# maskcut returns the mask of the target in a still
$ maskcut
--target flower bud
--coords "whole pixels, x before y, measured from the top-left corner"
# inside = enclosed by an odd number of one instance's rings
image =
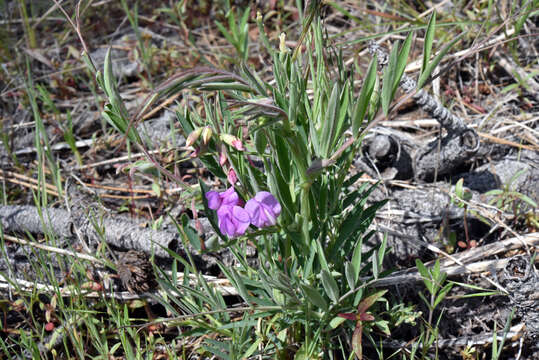
[[[244,151],[245,149],[241,141],[235,136],[228,134],[220,134],[220,139],[227,144],[232,147],[239,151]]]
[[[191,158],[195,158],[199,156],[201,151],[202,150],[198,147],[189,155]]]
[[[279,37],[280,42],[279,43],[279,49],[281,53],[285,53],[287,52],[286,39],[286,34],[283,32],[282,32]]]
[[[224,150],[221,150],[219,154],[219,163],[222,167],[227,161],[227,157],[226,154]]]
[[[192,146],[197,140],[200,136],[203,129],[204,128],[197,128],[191,132],[188,136],[186,140],[186,146]]]
[[[235,185],[238,180],[236,173],[234,170],[234,169],[231,168],[228,173],[227,176],[227,178],[231,185]]]
[[[210,140],[212,136],[212,129],[208,126],[207,126],[203,128],[202,135],[202,140],[204,145],[207,145]]]

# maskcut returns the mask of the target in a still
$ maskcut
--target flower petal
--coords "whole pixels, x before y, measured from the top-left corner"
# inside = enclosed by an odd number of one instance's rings
[[[260,217],[263,216],[260,207],[260,203],[255,199],[251,199],[245,204],[245,209],[249,215],[251,223],[257,227],[259,227],[259,228],[264,226],[264,219]]]
[[[265,205],[263,203],[261,207],[262,212],[265,216],[266,220],[265,222],[265,226],[272,226],[276,224],[276,217],[273,212],[274,211]]]
[[[256,200],[270,208],[276,218],[279,215],[281,211],[281,206],[276,198],[270,193],[265,191],[261,191],[254,196]]]
[[[210,209],[217,210],[221,205],[222,201],[220,195],[220,194],[215,191],[210,191],[205,194],[205,195],[208,202],[208,206]]]
[[[233,206],[238,204],[239,198],[238,194],[236,193],[234,188],[232,187],[231,187],[224,192],[220,194],[219,195],[222,201],[223,206],[224,205],[231,205]]]
[[[236,224],[235,235],[243,235],[249,226],[250,224],[250,217],[247,211],[244,209],[238,206],[234,206],[232,212],[233,217],[236,221],[235,226]]]

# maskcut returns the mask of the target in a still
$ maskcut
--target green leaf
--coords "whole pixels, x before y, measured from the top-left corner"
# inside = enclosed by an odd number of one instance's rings
[[[458,198],[461,199],[463,198],[463,183],[464,179],[462,178],[460,178],[455,185],[455,193]]]
[[[315,245],[317,249],[317,253],[318,259],[323,270],[329,271],[329,266],[326,258],[324,249],[319,239],[314,239],[313,242]]]
[[[346,261],[345,264],[345,275],[348,285],[350,289],[351,290],[355,289],[355,285],[356,283],[354,266],[348,261]]]
[[[372,270],[374,278],[375,279],[377,279],[379,275],[379,265],[378,260],[377,251],[374,251],[371,260],[372,258]]]
[[[227,30],[220,22],[216,20],[214,23],[222,34],[231,45],[235,45],[236,43],[235,39],[230,31]]]
[[[383,112],[387,116],[389,112],[389,106],[392,100],[393,90],[393,85],[396,72],[397,60],[398,49],[399,45],[399,40],[394,45],[392,49],[389,57],[389,61],[387,65],[384,70],[382,82],[382,87],[381,100]]]
[[[391,333],[389,327],[389,322],[386,320],[379,320],[374,324],[387,336],[389,336]]]
[[[219,266],[225,275],[234,286],[238,292],[245,302],[250,303],[250,298],[248,294],[247,289],[243,280],[234,268],[229,267],[219,264]]]
[[[330,151],[337,146],[337,145],[342,138],[343,131],[350,125],[346,124],[348,117],[348,111],[350,99],[349,83],[347,82],[345,87],[342,91],[341,96],[339,102],[339,106],[338,111],[337,120],[334,131],[332,135],[332,141],[330,145]]]
[[[354,283],[358,283],[357,282],[361,268],[362,254],[362,237],[360,237],[358,243],[355,247],[352,256],[351,264],[352,264],[354,272]]]
[[[196,250],[200,251],[201,249],[201,243],[202,241],[195,230],[189,225],[190,220],[187,214],[183,213],[181,217],[181,227],[182,233],[188,238],[186,239]]]
[[[488,191],[483,195],[487,196],[491,196],[500,195],[504,193],[504,191],[500,189],[495,189]]]
[[[438,259],[435,262],[435,263],[431,272],[434,279],[436,280],[440,279],[441,272],[440,271],[440,263]]]
[[[367,297],[368,298],[362,299],[362,300],[358,307],[358,311],[361,313],[364,313],[379,299],[388,291],[386,290],[382,290],[380,291]]]
[[[515,196],[532,207],[535,208],[539,207],[538,206],[536,202],[525,194],[517,193]]]
[[[258,337],[246,351],[240,358],[242,359],[246,359],[250,358],[252,354],[256,351],[259,345],[263,340],[263,338],[262,337]]]
[[[293,156],[290,151],[290,149],[282,135],[281,137],[279,134],[275,134],[275,150],[277,157],[277,163],[281,172],[281,175],[286,183],[289,183],[291,179],[291,156]]]
[[[346,321],[346,319],[342,317],[338,316],[336,317],[335,317],[330,321],[329,325],[331,329],[335,329],[342,324],[342,323]]]
[[[434,58],[427,66],[420,76],[417,85],[417,89],[421,89],[424,85],[436,67],[454,44],[460,40],[467,32],[463,32],[456,37],[439,52]]]
[[[103,75],[104,83],[104,90],[109,98],[113,95],[115,88],[115,87],[112,70],[111,55],[111,48],[109,47],[105,56],[104,63],[104,71]]]
[[[339,289],[337,283],[332,275],[326,270],[322,270],[321,274],[322,284],[326,293],[329,297],[335,304],[338,302],[339,296]]]
[[[378,249],[378,255],[377,253],[378,259],[378,264],[382,264],[385,256],[385,254],[387,247],[387,233],[385,233],[383,239],[383,240]]]
[[[328,305],[326,301],[315,288],[305,284],[300,284],[301,289],[304,295],[312,304],[321,309],[326,311],[328,309]]]
[[[397,58],[397,62],[396,66],[395,75],[393,82],[392,97],[395,93],[403,74],[405,70],[408,57],[412,42],[412,32],[410,32],[405,40]]]
[[[239,83],[217,82],[209,83],[211,82],[203,84],[199,87],[201,91],[202,90],[208,91],[213,90],[223,90],[230,91],[234,90],[248,92],[253,92],[253,89],[248,85],[243,84]]]
[[[336,82],[333,87],[331,95],[328,104],[325,116],[323,120],[322,131],[319,141],[323,149],[322,153],[325,158],[329,157],[330,147],[333,137],[336,125],[338,112],[338,107],[339,97],[340,91],[338,82]]]
[[[380,77],[376,76],[372,94],[369,100],[369,105],[367,114],[367,118],[370,120],[374,119],[379,109],[380,105],[380,83],[379,78]]]
[[[434,293],[434,288],[433,283],[431,279],[431,275],[429,271],[422,262],[418,259],[417,258],[415,262],[418,270],[421,275],[426,287],[427,287],[428,291],[432,294]]]
[[[436,19],[436,13],[435,10],[432,14],[428,24],[425,36],[423,50],[423,58],[421,72],[422,73],[425,71],[430,60],[435,31]]]
[[[374,87],[375,82],[376,80],[377,58],[378,57],[374,56],[370,63],[361,91],[359,98],[356,103],[353,113],[352,118],[352,132],[354,137],[358,137],[359,130],[363,122],[370,100]]]
[[[453,285],[452,283],[448,283],[441,289],[436,298],[433,304],[433,308],[436,308],[439,303],[445,298],[447,294],[451,289]]]

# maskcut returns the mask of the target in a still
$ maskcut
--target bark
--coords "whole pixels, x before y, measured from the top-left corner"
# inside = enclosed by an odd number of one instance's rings
[[[101,231],[106,242],[118,248],[139,250],[151,255],[153,251],[157,257],[169,257],[165,249],[169,249],[183,254],[185,250],[179,241],[177,234],[165,231],[155,231],[149,228],[144,228],[129,219],[119,216],[114,217],[94,218],[88,215],[82,216],[78,214],[72,218],[67,210],[50,208],[39,209],[33,206],[6,205],[8,206],[0,206],[0,221],[4,232],[35,233],[52,233],[60,237],[66,238],[75,237],[74,226],[91,242],[98,242],[102,241]],[[97,225],[100,231],[95,230]]]

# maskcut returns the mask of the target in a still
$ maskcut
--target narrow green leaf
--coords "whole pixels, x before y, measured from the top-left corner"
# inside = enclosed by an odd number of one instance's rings
[[[428,291],[432,294],[434,290],[433,285],[433,283],[431,279],[431,275],[429,271],[422,262],[418,259],[417,258],[415,262],[418,270],[422,277],[426,287],[427,287]]]
[[[422,64],[421,73],[423,73],[427,67],[427,65],[429,62],[432,51],[432,47],[434,38],[436,21],[436,12],[434,11],[429,21],[426,32],[424,41],[423,52],[423,59]]]
[[[362,240],[361,236],[358,242],[358,243],[354,249],[352,256],[351,263],[353,267],[354,273],[354,283],[358,283],[357,282],[361,268],[362,256]]]
[[[206,83],[200,86],[200,90],[204,90],[208,91],[213,90],[221,90],[230,91],[234,90],[247,92],[251,92],[254,90],[249,86],[244,84],[238,83],[216,82],[212,83]]]
[[[345,129],[349,127],[348,123],[345,127],[345,122],[347,119],[347,117],[350,99],[349,85],[348,81],[345,86],[341,92],[341,94],[337,111],[337,119],[333,133],[331,137],[330,150],[336,147],[339,141],[342,140],[342,134]]]
[[[416,259],[415,264],[416,262],[416,266],[420,274],[423,278],[430,278],[430,274],[428,270],[422,262],[418,259]]]
[[[524,194],[519,193],[514,196],[518,197],[521,200],[529,205],[534,208],[537,208],[538,206],[536,202],[532,199],[526,195]]]
[[[240,358],[242,359],[246,359],[250,358],[252,354],[256,351],[258,347],[263,340],[263,338],[262,337],[258,337],[246,351]],[[254,328],[254,326],[251,327]]]
[[[381,100],[383,112],[387,116],[389,112],[389,106],[392,100],[393,94],[393,84],[396,72],[398,50],[399,42],[397,41],[394,45],[392,49],[389,57],[389,61],[384,70],[382,82],[382,87]]]
[[[379,109],[380,105],[380,81],[378,75],[376,75],[373,90],[373,92],[369,99],[369,105],[367,115],[368,120],[371,121],[376,115]]]
[[[434,280],[435,279],[439,279],[441,274],[440,269],[440,263],[438,259],[437,259],[434,264],[432,272]]]
[[[190,220],[186,213],[183,213],[180,219],[181,221],[182,232],[187,238],[186,240],[198,251],[202,250],[201,249],[201,240],[197,233],[189,224]]]
[[[398,55],[397,60],[395,75],[393,82],[392,97],[395,93],[398,87],[406,66],[412,42],[412,32],[410,32],[404,42]]]
[[[514,307],[509,315],[508,314],[507,320],[502,333],[502,337],[501,341],[499,345],[499,351],[495,351],[494,346],[493,348],[493,352],[492,359],[494,360],[498,360],[503,350],[504,344],[508,333],[510,329],[512,320],[515,314],[516,307],[515,309]],[[498,333],[497,332],[495,328],[494,330],[494,334]],[[494,337],[494,342],[496,342],[496,340]]]
[[[355,275],[354,267],[349,261],[345,261],[345,276],[350,290],[354,290],[356,282]]]
[[[277,163],[280,170],[283,178],[286,183],[290,183],[292,173],[291,170],[291,158],[293,155],[290,150],[289,145],[288,147],[285,138],[279,134],[275,134],[274,140],[275,146],[275,150]]]
[[[379,299],[388,291],[386,290],[381,290],[374,294],[369,296],[361,301],[360,305],[358,307],[358,311],[359,311],[363,313],[365,312]]]
[[[440,290],[433,304],[433,308],[436,308],[439,304],[446,296],[447,294],[451,289],[453,285],[454,284],[448,283]]]
[[[340,93],[339,84],[336,82],[333,87],[331,95],[328,104],[325,116],[323,119],[322,132],[319,141],[322,146],[324,156],[326,159],[329,155],[330,147],[334,133],[336,125],[338,110],[339,95]]]
[[[379,269],[380,271],[378,260],[377,251],[374,251],[371,260],[372,258],[372,270],[374,278],[375,279],[377,279],[379,275]]]
[[[442,59],[447,53],[453,45],[461,39],[467,32],[463,32],[456,37],[439,52],[434,58],[427,66],[420,76],[417,85],[417,89],[421,89],[428,79],[436,67]]]
[[[339,298],[339,289],[337,283],[334,278],[330,273],[330,272],[326,270],[322,270],[321,274],[322,284],[326,293],[331,300],[335,303],[337,303]]]
[[[219,21],[215,21],[214,23],[222,34],[231,45],[234,45],[236,42],[231,32],[228,31]]]
[[[301,284],[300,286],[305,297],[314,305],[323,310],[327,310],[328,309],[328,305],[326,301],[320,294],[317,290],[310,286],[305,284]]]
[[[385,233],[383,239],[383,240],[378,249],[378,264],[382,264],[385,256],[385,254],[387,247],[387,233]]]
[[[321,243],[318,239],[314,239],[313,242],[316,244],[318,259],[323,270],[329,271],[329,267],[325,254],[324,248],[323,248]]]
[[[342,323],[346,321],[346,319],[342,317],[338,316],[336,317],[335,317],[330,321],[329,325],[331,329],[335,329],[342,324]]]
[[[232,268],[230,268],[230,272],[233,278],[228,280],[233,280],[236,286],[235,286],[238,291],[239,295],[242,297],[245,302],[250,303],[250,298],[248,294],[247,289],[240,275]]]
[[[106,94],[109,98],[112,97],[115,88],[112,70],[111,55],[111,48],[109,47],[105,56],[104,63],[104,70],[103,74],[104,86],[106,88],[102,89],[106,92]]]

